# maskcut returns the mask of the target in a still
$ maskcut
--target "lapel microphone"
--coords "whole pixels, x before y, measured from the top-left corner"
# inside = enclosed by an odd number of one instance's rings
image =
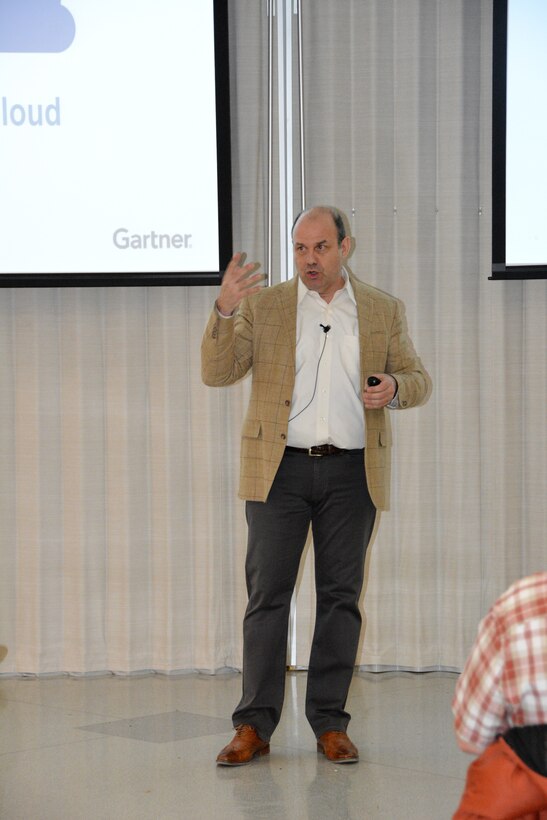
[[[326,334],[330,331],[331,327],[330,325],[324,325],[320,323],[320,327],[322,328],[324,333]]]

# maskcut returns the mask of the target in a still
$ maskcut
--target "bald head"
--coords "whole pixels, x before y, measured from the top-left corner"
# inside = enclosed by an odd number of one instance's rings
[[[331,218],[334,224],[336,230],[338,245],[340,246],[343,240],[347,235],[346,229],[343,217],[340,211],[336,208],[331,206],[320,205],[318,206],[313,206],[302,211],[297,215],[292,226],[291,235],[294,239],[294,232],[300,220],[306,217],[315,218],[327,216]]]

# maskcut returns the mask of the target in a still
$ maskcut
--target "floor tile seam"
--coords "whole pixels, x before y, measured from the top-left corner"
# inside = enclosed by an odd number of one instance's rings
[[[202,718],[209,720],[229,722],[225,715],[212,715],[175,708],[167,711],[154,712],[150,712],[142,714],[137,714],[125,715],[121,717],[111,717],[107,715],[105,720],[101,720],[97,725],[101,725],[119,722],[136,721],[141,721],[150,718],[157,718],[166,716],[170,716],[176,713],[185,716],[189,716],[193,718]],[[229,725],[226,729],[214,734],[224,735],[233,732],[233,727]],[[91,722],[90,727],[96,724]]]
[[[222,715],[214,714],[207,714],[209,713],[191,711],[188,709],[176,707],[166,712],[157,714],[168,714],[174,712],[180,712],[181,714],[190,715],[194,717],[201,717],[222,720],[226,720],[230,721],[231,719],[227,717],[224,711]]]
[[[419,775],[428,775],[458,782],[465,782],[465,773],[461,776],[453,775],[435,771],[428,768],[419,768],[404,766],[399,766],[373,761],[360,755],[360,762],[370,766],[378,767],[397,771],[406,772]]]
[[[0,703],[9,704],[16,704],[50,710],[57,712],[61,712],[67,715],[88,715],[102,719],[102,721],[109,721],[137,719],[167,714],[175,712],[191,716],[222,720],[226,719],[225,714],[213,714],[205,712],[199,712],[177,705],[172,708],[165,709],[165,707],[160,706],[161,711],[145,712],[137,714],[133,713],[130,715],[117,713],[115,714],[84,710],[80,708],[69,708],[53,704],[24,700],[17,698],[5,697],[0,699]]]
[[[33,701],[28,701],[8,699],[2,699],[2,704],[17,704],[49,710],[56,712],[60,712],[67,716],[72,715],[92,715],[90,716],[101,718],[103,722],[106,720],[111,720],[130,719],[123,716],[104,714],[96,712],[89,712],[78,709],[72,709],[68,710],[64,707],[49,704],[37,703]],[[134,718],[133,714],[131,717]]]
[[[361,752],[360,757],[360,763],[373,766],[412,773],[429,775],[446,778],[450,780],[455,780],[463,783],[465,779],[465,773],[461,776],[447,774],[426,768],[423,769],[410,766],[400,766],[379,762],[366,757]],[[281,744],[270,742],[270,748],[272,754],[279,750],[286,749],[292,751],[297,751],[305,753],[316,753],[316,744],[315,739],[310,746]],[[323,760],[322,756],[318,755],[318,759]]]
[[[354,680],[357,680],[363,683],[367,683],[373,686],[378,686],[390,684],[397,685],[407,685],[411,684],[417,686],[430,685],[434,683],[451,684],[456,682],[461,673],[459,672],[450,672],[438,677],[431,673],[431,677],[424,676],[430,673],[424,673],[424,675],[411,673],[407,676],[394,676],[383,679],[381,677],[375,678],[370,678],[358,673],[353,676]]]
[[[0,759],[13,755],[27,754],[36,752],[41,753],[50,749],[56,749],[66,747],[70,747],[85,744],[95,743],[99,741],[103,741],[109,737],[104,735],[99,737],[90,736],[72,740],[68,740],[57,743],[52,743],[45,745],[38,745],[25,748],[8,751],[0,752]]]
[[[350,690],[348,697],[348,703],[350,699],[370,697],[373,692],[375,696],[381,696],[395,694],[404,695],[410,697],[421,691],[425,688],[432,688],[436,691],[441,690],[441,687],[433,687],[430,683],[429,687],[424,684],[415,683],[410,686],[383,684],[378,684],[373,687],[361,688],[361,691]]]
[[[447,690],[452,691],[455,687],[456,681],[436,680],[434,681],[414,681],[410,684],[404,681],[392,682],[376,682],[372,683],[361,681],[357,686],[353,685],[349,693],[349,697],[362,694],[360,692],[356,692],[355,689],[359,688],[363,690],[363,694],[370,691],[399,692],[406,692],[410,694],[417,691],[420,691],[425,688],[439,690]]]

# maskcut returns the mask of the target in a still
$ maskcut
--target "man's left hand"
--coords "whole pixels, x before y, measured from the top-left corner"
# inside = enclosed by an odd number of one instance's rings
[[[397,383],[394,377],[384,373],[380,374],[369,374],[380,380],[379,384],[372,386],[366,385],[363,391],[363,401],[366,409],[379,409],[384,407],[391,402],[397,391]]]

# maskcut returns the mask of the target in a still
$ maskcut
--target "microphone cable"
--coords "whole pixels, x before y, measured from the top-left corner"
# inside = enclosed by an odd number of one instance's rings
[[[319,369],[320,363],[324,353],[327,339],[327,335],[332,326],[329,325],[325,326],[321,324],[319,325],[323,328],[324,336],[323,346],[322,348],[317,365],[314,384],[313,393],[310,400],[303,409],[288,419],[289,423],[300,415],[310,406],[314,399],[316,393],[318,378]]]

